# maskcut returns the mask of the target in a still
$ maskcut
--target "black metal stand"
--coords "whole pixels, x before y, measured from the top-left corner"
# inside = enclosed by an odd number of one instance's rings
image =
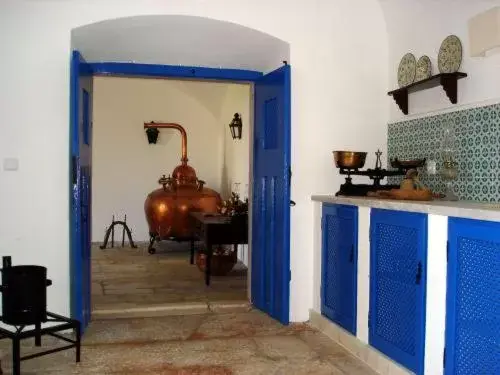
[[[155,242],[160,242],[163,240],[167,241],[166,240],[178,242],[190,242],[196,241],[198,240],[196,236],[192,237],[165,237],[163,238],[158,235],[160,234],[149,232],[150,239],[148,247],[148,253],[152,255],[156,253],[156,249],[154,246]]]
[[[111,247],[114,247],[114,228],[116,225],[120,225],[123,227],[122,230],[122,242],[121,246],[124,247],[125,238],[125,234],[126,232],[131,247],[133,248],[137,248],[132,238],[131,230],[129,228],[126,222],[126,214],[124,221],[115,221],[114,218],[114,214],[113,217],[112,223],[106,232],[103,245],[100,246],[101,249],[105,249],[107,246],[108,241],[111,234]]]
[[[381,185],[381,180],[388,176],[392,176],[405,175],[406,171],[402,169],[394,170],[388,170],[379,168],[363,170],[362,171],[353,169],[346,169],[340,168],[340,175],[347,175],[345,183],[341,185],[340,189],[336,194],[336,196],[342,195],[353,196],[366,196],[369,191],[383,190],[387,190],[400,187],[398,185]],[[371,184],[353,184],[351,175],[360,175],[369,177],[374,182]]]
[[[21,375],[20,366],[21,361],[35,358],[72,348],[76,348],[76,362],[80,362],[81,340],[80,322],[57,314],[47,312],[48,317],[47,322],[52,322],[61,323],[50,327],[41,328],[41,324],[35,324],[35,328],[30,330],[24,330],[25,326],[16,327],[16,331],[11,331],[0,327],[0,339],[8,338],[12,340],[12,359],[13,365],[12,375]],[[41,339],[42,335],[48,335],[69,343],[68,345],[21,357],[20,348],[20,340],[35,337],[35,346],[41,346]],[[58,334],[58,332],[67,330],[74,329],[77,338],[73,340]]]
[[[159,237],[154,233],[150,233],[150,240],[148,248],[148,253],[151,254],[155,254],[156,250],[154,247],[154,245],[155,241],[159,241]]]

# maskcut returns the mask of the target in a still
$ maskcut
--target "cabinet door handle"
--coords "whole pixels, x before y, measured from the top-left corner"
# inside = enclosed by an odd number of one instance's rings
[[[349,259],[350,263],[354,263],[354,245],[352,245],[350,253],[350,257]]]
[[[416,280],[416,284],[420,286],[422,274],[422,266],[421,262],[419,262],[417,267]]]

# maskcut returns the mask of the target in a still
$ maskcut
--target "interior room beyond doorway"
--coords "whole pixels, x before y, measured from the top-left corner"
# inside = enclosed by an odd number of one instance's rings
[[[173,129],[161,129],[156,144],[149,144],[143,124],[151,121],[177,123],[186,130],[188,164],[195,169],[197,177],[205,182],[205,186],[217,192],[224,201],[235,191],[243,201],[248,195],[250,169],[251,105],[251,84],[184,80],[95,76],[93,82],[92,191],[92,302],[94,315],[131,309],[172,306],[181,303],[193,306],[212,306],[220,302],[248,303],[247,281],[248,245],[238,245],[238,261],[226,276],[213,275],[210,287],[205,286],[204,277],[197,264],[190,265],[190,242],[162,241],[156,245],[156,254],[148,255],[149,230],[144,211],[144,202],[149,192],[162,187],[157,182],[162,175],[168,176],[181,161],[181,135]],[[125,216],[137,249],[130,248],[126,235],[123,249],[121,227],[116,227],[114,248],[100,249],[107,229],[113,220],[124,220]],[[241,139],[232,139],[229,125],[235,113],[241,115],[243,125]],[[196,242],[196,252],[203,252],[203,243]]]

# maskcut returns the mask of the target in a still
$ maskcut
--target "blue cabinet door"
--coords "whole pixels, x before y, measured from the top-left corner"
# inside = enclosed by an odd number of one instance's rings
[[[323,224],[322,233],[323,238],[322,261],[321,302],[321,310],[323,315],[355,335],[356,331],[357,287],[357,222],[358,212],[357,207],[338,205],[325,205],[323,207],[322,220]]]
[[[500,223],[454,218],[449,218],[449,245],[447,283],[446,342],[445,375],[465,375],[500,374]]]
[[[423,374],[424,360],[425,328],[425,296],[426,274],[427,226],[427,215],[423,214],[379,209],[371,209],[370,272],[370,294],[369,343],[386,355],[417,374]]]

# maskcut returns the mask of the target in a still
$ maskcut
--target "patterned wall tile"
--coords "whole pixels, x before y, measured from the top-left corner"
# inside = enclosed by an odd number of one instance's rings
[[[500,201],[500,103],[482,107],[463,110],[424,118],[416,119],[389,124],[388,129],[388,159],[396,157],[402,160],[421,158],[437,161],[437,175],[428,175],[422,170],[421,177],[422,182],[437,192],[444,192],[445,188],[444,183],[439,174],[442,164],[440,153],[440,147],[444,126],[450,123],[454,125],[457,143],[455,159],[458,163],[458,177],[454,184],[456,194],[462,199],[480,201]],[[401,177],[394,177],[389,179],[389,183],[400,183]]]

